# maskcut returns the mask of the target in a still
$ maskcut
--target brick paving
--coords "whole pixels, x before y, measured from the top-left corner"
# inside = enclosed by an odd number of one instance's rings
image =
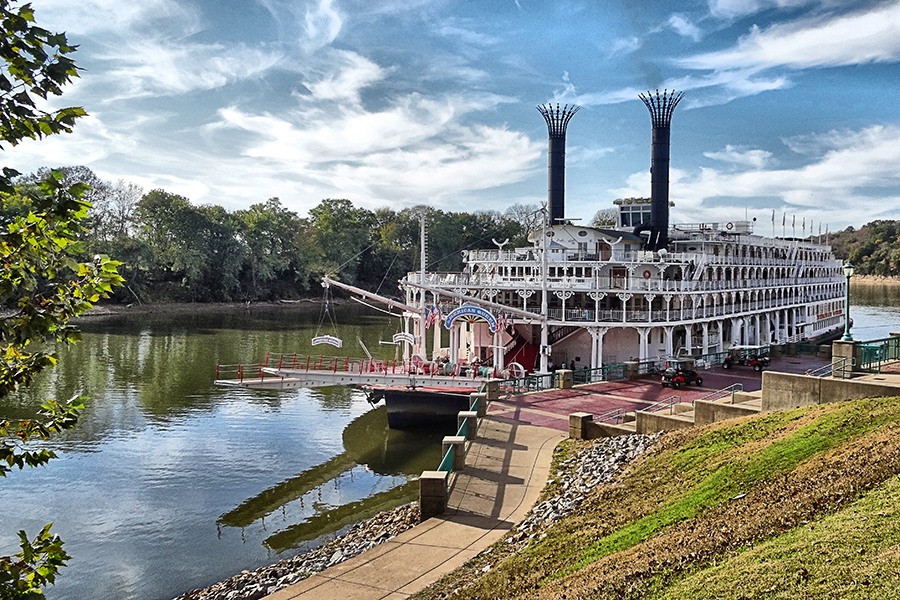
[[[751,367],[737,366],[727,370],[718,366],[699,372],[704,382],[701,387],[690,385],[676,389],[660,386],[659,376],[647,376],[636,380],[605,382],[577,386],[570,390],[550,390],[519,395],[491,405],[490,414],[507,418],[526,424],[555,429],[559,431],[568,431],[568,415],[575,412],[585,412],[598,416],[620,408],[628,412],[644,409],[654,403],[677,396],[681,402],[691,402],[737,383],[742,385],[744,391],[755,391],[761,389],[762,372],[753,371]],[[827,365],[828,360],[806,355],[778,357],[772,360],[768,370],[791,373],[801,373]]]

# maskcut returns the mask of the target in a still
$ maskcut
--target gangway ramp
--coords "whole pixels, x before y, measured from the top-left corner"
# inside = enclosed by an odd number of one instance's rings
[[[385,361],[374,359],[355,359],[348,357],[331,357],[293,354],[289,355],[273,355],[269,353],[264,363],[217,366],[216,385],[258,389],[283,389],[345,385],[459,389],[479,389],[493,373],[481,373],[477,376],[461,376],[458,369],[444,375],[442,365],[420,361]]]

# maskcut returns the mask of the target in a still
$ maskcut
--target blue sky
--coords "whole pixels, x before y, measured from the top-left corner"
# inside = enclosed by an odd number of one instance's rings
[[[67,32],[83,75],[55,105],[82,105],[90,114],[72,134],[4,149],[5,164],[26,172],[45,166],[85,164],[106,180],[123,180],[182,194],[196,204],[219,204],[233,211],[275,196],[303,216],[324,197],[348,198],[358,206],[402,208],[422,203],[449,210],[504,210],[513,203],[537,204],[546,200],[546,125],[534,106],[548,102],[580,105],[568,129],[566,216],[587,219],[620,197],[649,195],[650,116],[637,96],[642,91],[674,88],[685,93],[672,123],[672,222],[728,221],[757,217],[757,232],[771,236],[773,210],[779,236],[782,222],[833,231],[879,219],[900,219],[900,1],[852,2],[841,0],[720,0],[669,2],[654,0],[150,0],[32,0],[40,25]]]

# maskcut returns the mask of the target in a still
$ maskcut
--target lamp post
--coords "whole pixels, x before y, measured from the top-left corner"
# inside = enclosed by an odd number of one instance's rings
[[[854,268],[852,264],[848,262],[843,267],[843,271],[847,279],[845,307],[845,327],[844,334],[840,341],[854,341],[850,333],[850,280],[854,272]]]

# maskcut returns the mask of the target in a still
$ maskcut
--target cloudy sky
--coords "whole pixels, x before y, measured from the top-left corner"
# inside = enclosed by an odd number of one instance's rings
[[[82,105],[90,114],[72,134],[4,150],[4,163],[26,173],[42,166],[85,164],[104,179],[128,181],[185,195],[195,204],[219,204],[234,211],[274,196],[303,216],[324,197],[348,198],[358,206],[401,208],[421,203],[452,210],[502,210],[514,203],[538,204],[546,199],[546,126],[534,106],[549,102],[581,106],[568,129],[566,216],[588,218],[620,197],[649,195],[650,116],[637,93],[674,88],[685,93],[672,124],[672,221],[690,222],[757,218],[757,232],[771,235],[773,210],[779,235],[782,220],[833,231],[879,219],[900,219],[900,1],[798,0],[477,0],[32,0],[39,24],[66,33],[79,48],[74,57],[83,71],[57,105]]]

